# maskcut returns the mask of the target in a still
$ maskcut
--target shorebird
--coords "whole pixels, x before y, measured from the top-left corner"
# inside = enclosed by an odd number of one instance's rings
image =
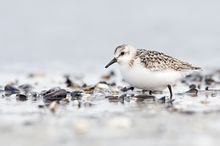
[[[168,87],[170,95],[170,100],[172,100],[173,93],[172,92],[172,86],[178,81],[194,71],[200,70],[200,67],[196,67],[188,63],[175,58],[158,51],[153,51],[142,49],[138,49],[134,47],[129,45],[124,44],[119,46],[115,49],[114,58],[104,67],[107,68],[113,64],[118,63],[123,78],[127,82],[133,87],[150,91],[150,92],[157,90],[163,90]]]

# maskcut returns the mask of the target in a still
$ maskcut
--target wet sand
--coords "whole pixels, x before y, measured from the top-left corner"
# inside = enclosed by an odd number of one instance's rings
[[[119,78],[118,74],[114,72],[91,74],[95,83],[89,83],[90,77],[72,73],[56,73],[44,71],[36,71],[38,72],[17,73],[1,73],[2,78],[1,83],[0,114],[0,133],[1,145],[13,146],[14,145],[20,146],[39,145],[43,146],[52,145],[56,146],[65,145],[147,145],[186,145],[193,146],[218,145],[219,141],[220,127],[220,120],[219,116],[220,112],[220,87],[219,89],[220,71],[214,71],[207,73],[200,73],[189,76],[180,82],[173,88],[175,100],[171,103],[168,98],[169,94],[166,90],[162,92],[154,92],[152,97],[145,91],[131,88]]]

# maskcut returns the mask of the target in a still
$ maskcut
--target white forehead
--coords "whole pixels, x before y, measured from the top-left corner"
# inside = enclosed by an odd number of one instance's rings
[[[121,45],[117,47],[116,48],[114,54],[117,54],[123,51],[126,51],[132,49],[133,47],[129,45],[125,44]]]

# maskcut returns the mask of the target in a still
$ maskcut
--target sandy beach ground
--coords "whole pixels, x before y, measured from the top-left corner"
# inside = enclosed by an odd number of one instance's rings
[[[220,94],[219,85],[220,75],[219,71],[213,71],[209,73],[197,74],[188,77],[177,84],[174,88],[175,96],[174,94],[175,101],[171,104],[168,100],[168,91],[153,93],[154,97],[148,95],[148,93],[138,89],[130,90],[128,85],[122,81],[117,71],[100,73],[90,72],[92,74],[82,73],[74,74],[50,71],[38,70],[39,71],[21,72],[2,72],[0,107],[0,135],[2,144],[10,146],[16,145],[20,146],[29,145],[39,146],[56,145],[137,145],[188,145],[193,146],[218,145],[220,132],[219,128]]]

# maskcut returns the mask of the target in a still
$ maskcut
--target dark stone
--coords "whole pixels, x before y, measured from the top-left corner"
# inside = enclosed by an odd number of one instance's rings
[[[116,84],[117,83],[114,82],[110,83],[110,86],[116,86]]]
[[[133,91],[134,89],[134,87],[125,87],[121,89],[122,92],[126,92],[130,90]]]
[[[64,97],[65,99],[67,95],[67,91],[63,89],[58,88],[55,88],[51,89],[43,94],[43,97],[46,102],[49,101],[49,102],[54,101],[59,101],[63,99]]]
[[[70,93],[71,97],[71,100],[80,100],[82,96],[82,92],[80,91],[74,91]]]
[[[196,85],[194,84],[192,84],[188,87],[191,89],[196,89]]]
[[[82,88],[86,88],[87,86],[88,85],[84,83],[82,86]]]
[[[125,97],[128,95],[124,94],[120,96],[119,99],[122,104],[124,104],[125,98]]]
[[[106,96],[107,99],[108,97],[109,102],[119,102],[120,100],[118,96]]]
[[[16,97],[17,100],[21,101],[25,101],[29,98],[25,95],[23,94],[17,94]]]
[[[108,83],[105,81],[100,81],[99,84],[105,84],[109,86],[116,86],[116,83],[112,82],[114,83]]]
[[[215,81],[215,80],[211,78],[206,78],[205,80],[205,84],[207,85],[211,85],[216,82]]]
[[[15,87],[11,85],[6,85],[4,89],[5,93],[6,96],[10,96],[11,95],[20,93],[20,90]]]
[[[83,91],[90,94],[93,93],[94,90],[96,86],[92,86],[90,87],[88,86],[82,90],[85,90]]]
[[[162,97],[157,100],[161,103],[165,103],[166,101],[166,96],[164,96]]]
[[[28,84],[22,84],[24,85],[20,85],[18,88],[22,90],[27,93],[31,91],[32,90],[32,86]]]
[[[192,96],[192,97],[196,97],[198,93],[198,90],[195,88],[191,89],[190,90],[186,92],[186,94]]]
[[[68,75],[64,76],[66,80],[65,83],[67,87],[72,87],[73,85],[73,83],[70,79]]]
[[[187,115],[194,115],[196,113],[193,111],[180,111],[180,113]]]
[[[46,106],[44,105],[38,105],[38,108],[44,108]]]
[[[134,97],[144,99],[151,99],[155,100],[155,96],[149,95],[137,95]]]
[[[39,97],[38,96],[38,93],[36,92],[31,92],[31,96],[35,98]]]

